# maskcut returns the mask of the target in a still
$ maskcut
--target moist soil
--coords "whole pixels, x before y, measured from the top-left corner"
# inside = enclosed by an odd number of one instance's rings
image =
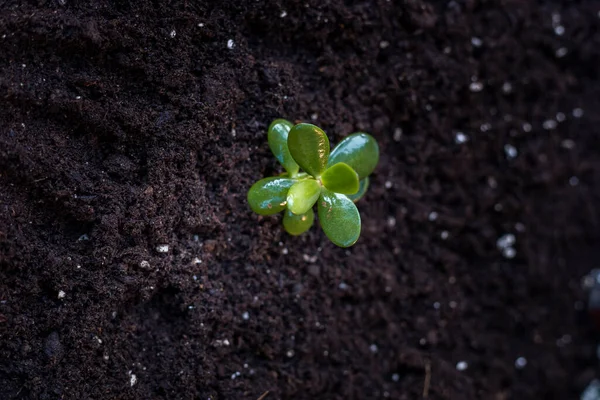
[[[31,1],[0,1],[0,399],[575,399],[600,372],[596,348],[599,338],[586,313],[586,295],[579,280],[599,262],[600,124],[600,21],[597,1],[313,1]],[[277,117],[320,124],[335,144],[354,131],[368,131],[380,142],[381,159],[366,197],[358,203],[362,218],[362,237],[350,250],[334,247],[317,226],[297,239],[283,232],[280,216],[261,217],[250,212],[245,194],[255,180],[281,172],[266,143],[266,128]],[[502,250],[496,242],[508,233],[516,242]]]

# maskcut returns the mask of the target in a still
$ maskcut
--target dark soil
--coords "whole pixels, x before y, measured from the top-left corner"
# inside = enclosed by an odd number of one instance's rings
[[[580,278],[599,263],[600,217],[600,22],[598,1],[341,1],[133,1],[34,0],[0,2],[0,399],[215,399],[293,399],[574,399],[600,371],[596,350],[598,336],[587,317]],[[335,142],[358,129],[374,134],[383,152],[366,198],[359,203],[363,221],[362,239],[348,251],[333,246],[316,226],[299,240],[283,233],[279,217],[259,217],[250,212],[245,193],[254,180],[280,172],[266,142],[266,127],[276,116],[321,125]],[[516,258],[506,258],[495,241],[509,232],[516,236]],[[455,143],[457,132],[466,134],[467,143]],[[522,369],[514,366],[519,356],[528,362]],[[169,244],[168,254],[156,249]]]

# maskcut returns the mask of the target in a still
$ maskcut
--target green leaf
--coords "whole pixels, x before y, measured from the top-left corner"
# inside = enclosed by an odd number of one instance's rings
[[[288,148],[287,142],[288,138],[288,134],[293,125],[291,122],[283,119],[276,119],[270,124],[268,131],[268,141],[271,151],[286,170],[290,176],[294,176],[299,172],[299,167],[292,157]]]
[[[321,226],[327,237],[335,244],[341,247],[350,247],[358,240],[361,229],[361,221],[359,212],[354,203],[345,195],[332,192],[324,188],[318,202],[318,214]]]
[[[377,165],[379,158],[379,148],[377,142],[371,135],[364,133],[355,133],[348,136],[337,145],[331,153],[328,163],[329,167],[343,161],[358,173],[360,180],[370,175]]]
[[[291,128],[288,137],[288,145],[290,153],[294,159],[304,171],[315,177],[319,177],[326,168],[330,150],[329,141],[324,131],[312,124],[301,123]]]
[[[348,164],[341,162],[327,168],[321,177],[322,184],[328,189],[336,193],[349,194],[354,194],[358,192],[359,188],[359,180],[358,175]]]
[[[283,224],[286,231],[290,234],[294,236],[300,235],[308,230],[313,225],[314,221],[314,213],[312,209],[309,209],[305,214],[299,215],[295,214],[288,210],[285,213],[283,219]]]
[[[355,203],[359,201],[366,193],[369,186],[370,180],[369,182],[369,177],[367,177],[361,180],[360,181],[360,185],[359,189],[357,193],[351,195],[347,195],[347,197]]]
[[[297,181],[293,179],[282,177],[269,177],[260,180],[253,185],[250,189],[247,196],[249,204],[253,211],[261,215],[272,215],[284,210],[287,203],[286,199],[289,188]]]
[[[305,213],[310,209],[311,209],[319,197],[321,191],[321,187],[317,181],[313,179],[308,179],[299,181],[292,186],[288,192],[287,197],[287,207],[292,213],[300,215]]]

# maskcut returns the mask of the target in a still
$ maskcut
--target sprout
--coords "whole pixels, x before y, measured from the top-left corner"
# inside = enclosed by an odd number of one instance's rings
[[[253,211],[261,215],[271,215],[284,211],[283,224],[286,231],[295,236],[304,233],[313,225],[314,217],[313,206],[317,205],[318,216],[322,228],[328,238],[335,244],[341,247],[349,247],[356,243],[360,235],[361,225],[360,215],[354,203],[364,196],[369,186],[369,176],[375,168],[379,159],[379,149],[376,141],[371,135],[364,133],[355,133],[345,138],[331,152],[328,138],[324,131],[315,125],[304,123],[294,125],[287,120],[277,119],[270,126],[268,130],[269,147],[286,172],[278,176],[261,179],[252,186],[248,193],[248,201]]]

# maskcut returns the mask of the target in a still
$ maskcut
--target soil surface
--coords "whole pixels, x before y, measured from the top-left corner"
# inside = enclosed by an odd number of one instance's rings
[[[581,278],[600,261],[600,140],[600,7],[597,1],[556,2],[511,0],[401,1],[166,1],[0,0],[0,399],[259,399],[421,399],[575,399],[600,372],[596,348],[599,339],[587,316]],[[382,154],[367,195],[358,204],[363,219],[362,238],[350,250],[336,248],[317,227],[298,239],[282,230],[281,218],[254,216],[245,200],[252,182],[281,171],[266,142],[266,127],[277,117],[320,124],[335,144],[354,131],[367,131],[378,139]]]

